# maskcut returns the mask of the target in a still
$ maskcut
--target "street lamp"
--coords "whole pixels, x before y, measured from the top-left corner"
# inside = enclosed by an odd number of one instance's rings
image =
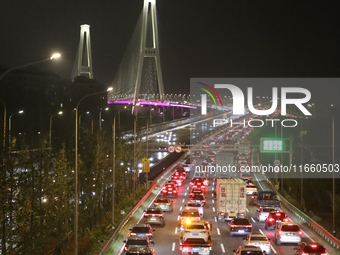
[[[12,149],[11,134],[11,120],[12,116],[16,115],[17,114],[21,114],[25,111],[21,110],[19,112],[13,113],[14,114],[10,115],[9,120],[9,153],[11,153]]]
[[[51,151],[52,149],[52,145],[51,147],[52,139],[52,120],[55,115],[62,115],[63,113],[64,112],[60,111],[56,114],[50,115],[50,122],[49,137],[49,147]]]
[[[103,110],[101,110],[99,112],[99,132],[103,131],[102,130],[102,126],[101,128],[102,123],[102,119],[101,114]],[[106,111],[110,110],[109,109],[108,107],[104,109]]]
[[[114,89],[111,87],[107,89],[107,90],[99,92],[92,93],[85,96],[79,100],[76,107],[75,126],[75,230],[74,228],[75,236],[75,255],[79,254],[78,253],[78,166],[77,162],[78,146],[78,111],[80,103],[86,98],[92,96],[104,93],[110,91]]]
[[[44,62],[45,62],[55,59],[59,58],[61,55],[58,53],[53,54],[51,57],[50,57],[42,60],[33,62],[26,64],[17,66],[9,69],[3,73],[0,77],[0,82],[5,76],[6,75],[13,70],[18,69],[20,68],[29,66]]]
[[[115,134],[115,130],[116,116],[118,112],[116,112],[114,116],[113,127],[112,126],[113,135],[112,133],[113,139],[113,155],[112,170],[113,174],[112,178],[112,193],[113,191],[112,198],[112,226],[114,226],[114,211],[115,193],[115,155],[115,141],[116,137]]]
[[[80,113],[79,120],[79,127],[81,124],[81,118],[84,114],[88,114],[91,112],[88,111],[86,112],[85,112],[81,114]]]

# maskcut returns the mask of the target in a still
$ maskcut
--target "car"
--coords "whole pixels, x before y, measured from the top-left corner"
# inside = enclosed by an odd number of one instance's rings
[[[162,190],[162,193],[163,197],[178,197],[178,193],[177,188],[175,185],[171,183],[166,183],[168,184],[165,184]]]
[[[189,184],[192,184],[190,185],[191,189],[199,189],[205,191],[206,189],[205,181],[199,178],[195,178],[195,181],[193,181]],[[199,179],[198,181],[196,180]]]
[[[157,198],[154,202],[154,207],[159,208],[160,208],[164,211],[173,211],[173,201],[169,199],[165,198]]]
[[[195,195],[203,195],[204,197],[204,191],[200,189],[194,188],[193,188],[190,193],[190,198]]]
[[[270,213],[270,212],[275,211],[275,207],[260,207],[256,210],[257,214],[257,217],[259,222],[264,222],[267,218]]]
[[[201,203],[204,207],[206,203],[206,197],[204,195],[200,194],[196,194],[190,197],[190,202],[192,202]]]
[[[201,220],[186,220],[183,226],[183,231],[181,231],[180,235],[180,239],[184,241],[184,242],[188,239],[200,239],[207,243],[211,239],[211,235],[210,231],[207,227],[205,221]]]
[[[124,250],[124,254],[127,255],[126,252],[133,247],[146,248],[153,250],[153,249],[152,245],[154,244],[153,241],[151,241],[149,237],[143,236],[131,236],[127,238],[129,239],[122,241],[125,243]]]
[[[250,245],[241,245],[243,246],[239,246],[237,250],[233,250],[233,255],[263,255],[263,253],[260,247],[258,247]]]
[[[185,163],[187,164],[183,164],[182,167],[184,168],[185,172],[190,172],[190,162],[189,164]],[[194,161],[193,159],[192,161]]]
[[[199,213],[198,209],[185,209],[180,212],[179,214],[180,218],[179,222],[179,226],[182,228],[186,220],[200,220],[201,218],[199,214]]]
[[[183,167],[183,165],[180,167],[176,167],[175,172],[176,173],[177,173],[183,176],[183,179],[186,179],[186,174],[187,170]],[[190,171],[190,167],[189,170],[187,171]]]
[[[178,190],[179,187],[177,181],[173,180],[170,180],[166,183],[169,184],[174,184]]]
[[[275,231],[275,241],[278,246],[282,243],[295,243],[299,245],[301,241],[302,232],[298,224],[290,222],[283,222],[279,223]]]
[[[154,224],[158,224],[164,226],[165,226],[164,215],[164,213],[162,209],[158,208],[153,208],[151,207],[145,210],[144,211],[144,223]]]
[[[235,218],[228,222],[230,236],[237,235],[246,235],[252,233],[252,226],[249,220],[245,218]]]
[[[287,222],[289,221],[288,216],[283,212],[277,211],[273,211],[271,212],[270,212],[266,220],[265,221],[265,229],[268,230],[268,229],[277,227],[277,224],[280,222]]]
[[[266,235],[259,233],[257,234],[250,234],[245,238],[244,239],[244,245],[253,245],[261,248],[262,251],[266,253],[264,254],[271,254],[271,250],[270,239],[268,239]]]
[[[320,244],[318,243],[312,243],[308,244],[304,242],[302,242],[299,246],[294,248],[295,252],[294,254],[299,255],[328,255],[325,248]]]
[[[150,224],[138,223],[140,224],[136,224],[132,229],[128,229],[132,232],[130,232],[130,236],[146,236],[150,238],[152,241],[153,237],[153,231],[155,231],[155,230],[151,228]]]
[[[254,192],[250,197],[249,205],[257,205],[257,192]]]
[[[253,194],[253,193],[257,192],[257,188],[253,183],[249,182],[248,184],[247,182],[246,189],[246,195],[248,195],[248,196]]]
[[[201,217],[203,217],[203,212],[204,212],[203,208],[203,204],[200,202],[190,202],[192,201],[188,202],[185,206],[185,209],[196,209],[198,210]]]
[[[126,252],[125,250],[125,255],[155,255],[155,250],[153,248],[149,247],[145,247],[131,246]]]
[[[177,182],[178,186],[182,186],[183,178],[183,176],[179,174],[175,175],[177,174],[173,174],[171,177],[171,180],[173,180]]]

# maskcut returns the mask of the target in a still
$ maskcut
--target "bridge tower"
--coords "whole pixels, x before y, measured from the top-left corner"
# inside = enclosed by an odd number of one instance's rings
[[[71,78],[73,82],[75,78],[79,76],[84,76],[90,79],[93,79],[92,60],[91,50],[90,31],[90,25],[85,24],[80,26],[80,39],[77,53],[73,68],[72,76]]]
[[[134,32],[112,84],[114,89],[112,93],[108,95],[108,100],[132,100],[132,113],[134,113],[134,108],[141,94],[146,98],[149,94],[159,94],[159,99],[160,101],[164,100],[164,90],[159,51],[158,28],[156,8],[156,0],[144,0],[144,3],[142,12]]]

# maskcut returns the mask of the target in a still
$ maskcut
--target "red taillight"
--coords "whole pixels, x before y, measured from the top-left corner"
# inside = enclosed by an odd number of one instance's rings
[[[276,213],[276,216],[281,216],[281,213]]]
[[[197,188],[196,184],[195,186],[194,184],[193,188]]]
[[[201,186],[202,189],[206,188],[204,187],[206,186]]]
[[[130,233],[130,236],[136,236],[136,233],[132,233],[134,232]]]
[[[173,189],[171,188],[168,189],[169,191]]]
[[[189,251],[189,247],[184,247],[183,246],[182,251],[187,252]]]
[[[150,233],[146,233],[146,236],[152,236],[152,234]]]
[[[329,255],[327,253],[323,253],[320,255]]]
[[[273,222],[275,220],[272,218],[267,219],[271,222]]]
[[[288,218],[286,218],[282,220],[285,222],[288,222]]]
[[[277,233],[280,235],[283,233],[280,231]]]
[[[126,251],[129,249],[125,246],[124,249]]]
[[[149,214],[145,213],[144,216],[145,217],[149,216]]]
[[[176,189],[175,191],[174,189],[173,193],[177,193]]]
[[[315,244],[314,244],[309,245],[313,248],[317,248],[318,246]]]
[[[154,205],[158,205],[160,203],[155,202]]]
[[[166,203],[167,206],[170,206],[172,204],[170,203]]]
[[[299,231],[299,235],[301,236],[302,235],[302,231]]]
[[[252,225],[248,225],[245,227],[249,228],[252,228]]]

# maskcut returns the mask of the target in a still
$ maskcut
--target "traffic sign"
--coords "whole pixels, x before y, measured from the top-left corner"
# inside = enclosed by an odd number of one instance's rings
[[[276,159],[275,161],[274,159],[274,166],[280,166],[280,162],[281,164],[280,160]]]
[[[182,151],[182,147],[180,146],[176,146],[175,149],[176,153],[181,153]]]
[[[175,151],[175,147],[173,146],[168,146],[168,151],[169,153],[173,153]]]
[[[145,172],[150,172],[150,162],[149,158],[142,158],[142,171]]]

